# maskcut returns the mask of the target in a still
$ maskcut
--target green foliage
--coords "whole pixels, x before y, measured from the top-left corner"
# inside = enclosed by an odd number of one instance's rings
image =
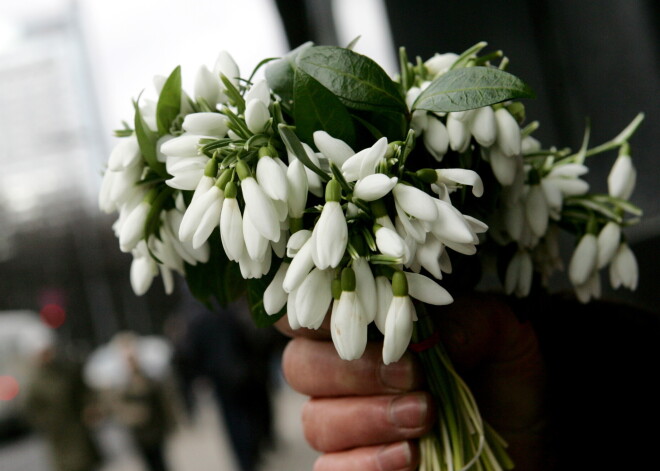
[[[176,119],[180,112],[181,99],[182,93],[181,67],[177,66],[172,72],[166,81],[161,91],[157,105],[156,117],[158,130],[158,135],[162,136],[169,133],[172,122]]]
[[[508,73],[498,69],[486,67],[469,67],[460,69],[451,70],[435,79],[419,96],[412,106],[412,110],[425,110],[435,112],[453,112],[479,108],[508,100],[522,98],[531,98],[535,96],[531,89],[520,79]]]
[[[156,145],[158,138],[158,134],[150,129],[143,118],[137,101],[135,101],[134,104],[135,113],[134,124],[136,137],[142,154],[145,160],[147,165],[161,177],[166,177],[167,173],[164,164],[157,159]]]
[[[269,86],[276,94],[280,96],[283,102],[283,106],[288,109],[292,106],[294,97],[294,76],[296,68],[296,61],[298,56],[307,49],[313,46],[313,42],[308,42],[291,51],[281,59],[271,62],[265,70],[265,75]]]

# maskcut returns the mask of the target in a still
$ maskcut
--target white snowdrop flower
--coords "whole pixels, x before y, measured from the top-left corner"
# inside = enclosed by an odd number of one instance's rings
[[[381,333],[385,334],[385,328],[388,310],[393,296],[391,282],[383,275],[375,277],[376,295],[376,314],[374,322]]]
[[[112,171],[119,171],[133,166],[138,164],[141,158],[140,148],[135,134],[134,134],[126,138],[121,139],[119,143],[115,146],[110,155],[108,162],[108,169]]]
[[[364,352],[367,342],[367,323],[363,318],[362,314],[363,310],[360,300],[355,290],[355,275],[351,268],[345,268],[342,272],[342,291],[336,308],[333,312],[331,318],[331,338],[340,357],[345,360],[354,360],[360,358]]]
[[[287,201],[288,191],[288,186],[286,173],[278,163],[270,155],[264,155],[259,157],[257,164],[256,175],[257,180],[264,191],[273,200]],[[265,154],[265,152],[260,152],[260,154]]]
[[[287,317],[289,325],[292,330],[296,330],[302,327],[299,322],[296,307],[296,299],[298,292],[297,288],[288,294],[287,303]]]
[[[161,148],[163,144],[175,138],[175,136],[167,134],[158,138],[156,142],[156,158],[158,162],[165,163],[167,162],[168,156],[162,152]]]
[[[168,157],[200,157],[200,150],[199,139],[204,136],[189,134],[185,134],[169,140],[161,145],[160,150]]]
[[[213,186],[215,185],[215,178],[205,175],[200,178],[200,179],[196,187],[191,200],[191,203],[204,194]]]
[[[609,269],[611,287],[617,288],[623,286],[631,290],[636,290],[638,283],[638,264],[634,254],[627,243],[623,242],[619,246],[615,254]]]
[[[199,157],[181,158],[172,158],[168,157],[166,165],[167,172],[172,175],[171,179],[166,180],[166,184],[173,188],[181,190],[194,190],[198,184],[210,159],[205,156],[197,156]]]
[[[295,255],[292,260],[285,276],[283,283],[283,289],[290,294],[294,289],[298,288],[304,279],[312,269],[314,266],[314,261],[312,257],[312,252],[314,249],[314,241],[312,237],[309,237]]]
[[[407,247],[403,239],[394,231],[383,226],[376,225],[374,229],[376,241],[376,246],[381,253],[402,260],[408,258],[408,252]]]
[[[437,279],[442,279],[442,272],[440,264],[440,256],[444,249],[440,240],[432,234],[427,234],[425,242],[423,244],[419,244],[415,252],[415,257],[419,264],[428,271]]]
[[[419,243],[424,243],[427,231],[424,229],[418,220],[410,219],[403,209],[397,204],[395,204],[395,209],[397,213],[396,219],[404,226],[405,232],[415,239]]]
[[[296,300],[296,311],[299,324],[303,327],[313,329],[317,329],[321,326],[332,300],[332,294],[331,285],[334,274],[334,270],[321,270],[315,267],[301,284],[297,291]]]
[[[435,116],[431,116],[427,118],[426,125],[423,136],[423,141],[426,148],[437,161],[441,161],[444,155],[447,153],[449,145],[449,134],[444,124]]]
[[[542,237],[546,232],[548,224],[549,212],[548,204],[545,198],[545,194],[540,184],[536,184],[534,185],[530,185],[526,196],[525,207],[526,218],[533,233],[538,237]]]
[[[247,92],[244,97],[246,104],[254,100],[257,100],[261,102],[267,107],[270,105],[271,101],[270,94],[270,90],[266,81],[267,80],[262,79],[254,83],[254,84]]]
[[[277,314],[285,305],[289,296],[282,287],[283,280],[289,265],[287,262],[282,262],[271,282],[264,292],[263,301],[265,311],[269,315]]]
[[[470,143],[471,135],[465,122],[461,119],[462,115],[456,112],[452,112],[447,114],[446,127],[448,132],[449,142],[451,149],[457,152],[461,153],[466,151]]]
[[[283,259],[286,256],[288,231],[287,229],[282,229],[280,239],[276,242],[270,241],[271,246],[274,253],[279,259]]]
[[[454,242],[449,240],[444,240],[443,243],[446,247],[451,249],[459,253],[466,255],[474,255],[477,251],[475,244],[463,243]]]
[[[262,133],[265,129],[270,119],[270,116],[268,108],[264,103],[258,100],[252,100],[246,104],[245,117],[246,125],[250,131],[256,134]]]
[[[611,169],[607,179],[608,185],[608,191],[611,196],[628,200],[634,189],[636,181],[636,170],[629,154],[623,151],[617,158]]]
[[[465,220],[468,224],[470,228],[475,234],[480,234],[488,232],[488,225],[481,221],[471,216],[467,215],[462,215]]]
[[[158,267],[160,272],[163,283],[165,294],[170,295],[174,292],[174,278],[171,270],[165,266],[159,265]]]
[[[433,200],[436,207],[437,218],[432,223],[431,230],[442,242],[449,241],[460,243],[465,243],[470,244],[475,243],[473,232],[461,213],[456,210],[453,206],[441,200]]]
[[[245,248],[245,241],[243,235],[243,219],[236,196],[237,191],[235,183],[231,182],[227,185],[220,218],[220,234],[223,247],[228,259],[237,262],[243,255]]]
[[[297,218],[301,218],[305,209],[308,191],[308,183],[305,171],[304,166],[298,159],[290,162],[287,172],[288,196],[287,200],[288,204],[290,217]]]
[[[579,301],[583,303],[587,303],[593,298],[599,298],[601,294],[601,287],[600,276],[598,271],[593,271],[585,282],[582,284],[574,287],[576,295]]]
[[[495,142],[497,135],[497,128],[494,110],[489,106],[485,106],[475,110],[473,115],[468,124],[471,133],[479,144],[484,147],[490,147]]]
[[[153,281],[153,279],[158,273],[158,268],[156,262],[148,255],[138,255],[134,252],[134,257],[130,269],[130,281],[132,289],[137,296],[140,296],[146,293],[149,289]]]
[[[189,113],[183,120],[182,127],[186,132],[197,135],[218,137],[218,138],[226,136],[228,129],[228,118],[221,114],[212,112]]]
[[[359,180],[356,183],[353,192],[354,197],[367,201],[374,201],[380,199],[390,192],[398,182],[398,177],[388,177],[387,175],[380,173],[375,173]]]
[[[331,161],[340,168],[347,159],[355,154],[352,148],[342,140],[333,137],[324,131],[315,131],[313,134],[314,143],[319,150],[327,159]]]
[[[412,112],[410,123],[410,127],[414,132],[416,136],[420,136],[425,132],[428,127],[429,122],[434,118],[429,117],[428,113],[424,110],[416,110]]]
[[[582,164],[570,163],[571,164],[555,165],[546,177],[551,178],[566,178],[570,179],[579,177],[588,173],[588,167]]]
[[[597,265],[598,269],[604,268],[613,258],[619,246],[621,235],[621,226],[615,222],[610,221],[602,228],[598,235],[597,241],[598,243],[598,263]]]
[[[271,252],[267,250],[266,255],[262,261],[251,259],[246,250],[238,262],[242,276],[246,279],[256,279],[260,278],[269,271],[272,259]]]
[[[446,53],[442,54],[436,53],[434,56],[427,60],[424,64],[431,75],[437,76],[443,74],[449,70],[454,63],[455,63],[459,56],[454,53]]]
[[[403,272],[406,278],[410,297],[417,299],[425,303],[433,305],[444,305],[451,304],[454,300],[447,290],[442,287],[436,282],[429,278],[421,274],[408,272]]]
[[[215,75],[203,64],[198,70],[195,78],[194,87],[194,97],[196,101],[205,101],[210,107],[214,109],[224,96],[222,93],[221,84],[219,77]]]
[[[437,218],[437,211],[434,198],[423,191],[410,185],[406,185],[398,182],[392,190],[396,204],[400,206],[407,214],[422,220],[432,222]]]
[[[396,230],[395,226],[392,222],[388,214],[382,214],[384,215],[377,216],[375,220],[375,223],[392,230]]]
[[[232,56],[228,52],[223,50],[219,54],[214,66],[214,72],[216,76],[220,76],[220,74],[225,75],[236,88],[239,84],[238,80],[240,76],[239,68]],[[225,85],[221,85],[223,90]]]
[[[257,182],[251,175],[247,166],[243,161],[239,161],[236,167],[238,175],[241,180],[241,188],[243,197],[251,215],[252,222],[259,233],[268,240],[277,241],[280,236],[280,227],[278,217],[274,207],[271,201]]]
[[[484,188],[482,180],[476,172],[472,170],[459,168],[448,168],[444,169],[437,169],[436,172],[438,180],[437,181],[445,184],[450,189],[454,189],[461,185],[467,185],[472,187],[472,192],[474,196],[479,197],[483,196]]]
[[[288,240],[286,245],[287,249],[286,253],[288,257],[293,258],[303,246],[307,241],[311,237],[312,233],[310,230],[299,230],[290,236]]]
[[[575,287],[585,283],[597,268],[597,239],[595,235],[587,233],[581,238],[573,254],[569,264],[569,278]]]
[[[499,183],[504,186],[509,186],[513,184],[515,179],[518,166],[517,160],[506,155],[496,145],[486,149],[482,148],[482,152],[484,156],[487,156],[487,160],[489,161],[494,174]]]
[[[519,126],[514,117],[510,114],[508,110],[504,108],[500,108],[495,113],[495,117],[497,132],[497,145],[504,155],[509,156],[520,155],[522,148],[521,132]]]
[[[394,272],[392,283],[393,296],[386,317],[383,350],[383,361],[386,365],[397,361],[402,357],[409,345],[412,336],[413,326],[413,322],[416,318],[416,313],[410,297],[408,295],[408,288],[405,276],[400,272]]]
[[[179,237],[181,241],[197,240],[198,243],[193,242],[193,247],[198,247],[206,240],[216,225],[218,225],[220,220],[220,213],[224,197],[223,192],[217,186],[213,186],[205,193],[192,202],[184,214],[179,230]],[[200,242],[203,234],[208,233],[205,239]],[[217,220],[214,218],[217,214]]]
[[[302,168],[306,176],[307,191],[318,197],[323,197],[323,185],[319,176],[314,172],[301,163]],[[319,169],[321,165],[317,156],[307,144],[303,143],[303,147],[308,157]],[[288,156],[290,167],[294,161],[298,161],[297,157],[289,151]]]
[[[138,243],[144,236],[145,225],[148,213],[151,209],[151,205],[148,201],[143,201],[132,209],[123,223],[121,229],[119,236],[119,241],[121,252],[129,252],[134,249]]]
[[[191,265],[195,265],[199,262],[206,263],[210,257],[210,248],[207,243],[198,248],[194,249],[191,242],[186,243],[179,240],[178,235],[180,226],[183,216],[183,212],[178,209],[173,209],[166,212],[164,218],[164,223],[161,227],[161,236],[170,241],[174,249],[185,262]]]
[[[264,260],[267,251],[270,250],[270,241],[264,238],[255,228],[249,212],[249,208],[247,206],[244,211],[242,220],[243,226],[243,236],[248,256],[253,259],[260,262]]]
[[[352,267],[354,271],[356,279],[356,291],[363,307],[364,320],[368,323],[375,320],[377,309],[377,297],[375,280],[368,261],[364,257],[359,257],[353,261]]]
[[[352,182],[375,173],[378,164],[384,159],[387,152],[388,146],[387,138],[383,137],[377,141],[374,145],[369,148],[364,149],[347,159],[343,164],[341,168],[343,174],[347,181]]]
[[[547,178],[543,180],[551,180],[553,184],[559,189],[564,197],[577,196],[586,194],[589,189],[589,184],[585,181],[577,178],[573,179],[563,178],[553,178],[551,179]]]
[[[341,197],[341,191],[340,184],[335,180],[330,180],[326,187],[326,202],[322,210],[321,215],[315,225],[312,235],[312,239],[315,243],[315,247],[312,253],[316,266],[321,269],[338,266],[346,250],[348,238],[348,231],[345,216],[339,202]]]
[[[552,179],[544,178],[540,181],[540,185],[543,191],[547,205],[549,216],[556,220],[560,219],[562,204],[563,206],[563,195],[560,188],[556,185]]]
[[[521,154],[525,155],[537,152],[541,150],[542,148],[541,142],[531,136],[525,136],[521,141]]]
[[[533,266],[530,254],[524,250],[518,250],[511,259],[508,265],[505,276],[505,290],[506,294],[514,294],[518,297],[526,297],[530,292],[533,274]]]

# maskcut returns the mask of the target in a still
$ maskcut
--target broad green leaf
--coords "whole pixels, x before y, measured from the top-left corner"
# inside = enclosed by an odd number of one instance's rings
[[[164,84],[158,99],[156,116],[159,136],[168,134],[172,123],[176,118],[180,111],[182,90],[181,71],[181,67],[177,66],[170,75]]]
[[[304,142],[313,142],[313,132],[320,130],[325,131],[332,136],[345,142],[350,146],[354,146],[355,132],[352,120],[346,108],[335,95],[308,74],[298,69],[295,73],[294,86],[294,118],[296,125],[296,132]]]
[[[313,77],[332,92],[349,108],[372,110],[386,110],[407,113],[406,103],[397,86],[382,68],[371,59],[347,49],[328,46],[320,46],[306,49],[298,58],[298,67]]]
[[[158,134],[150,129],[143,118],[137,100],[134,103],[135,114],[134,123],[136,137],[142,154],[148,166],[162,177],[168,177],[164,163],[158,161],[156,149]]]
[[[305,50],[313,46],[313,42],[308,42],[296,48],[280,59],[269,63],[265,71],[265,75],[269,86],[276,94],[280,96],[284,104],[287,109],[292,105],[294,90],[294,75],[296,67],[296,60],[299,54]]]
[[[288,151],[292,152],[305,166],[319,175],[323,181],[327,181],[331,178],[317,166],[312,161],[308,156],[298,137],[291,128],[283,124],[279,124],[278,129],[281,137]]]
[[[451,70],[437,78],[421,93],[412,106],[412,110],[426,110],[434,112],[450,112],[461,111],[478,108],[513,99],[524,98],[531,98],[535,96],[531,89],[522,81],[513,75],[498,69],[486,67],[471,67]]]
[[[393,112],[381,110],[380,112],[372,111],[356,110],[352,115],[354,119],[362,125],[369,133],[376,140],[384,136],[387,137],[389,142],[404,139],[408,128],[408,122],[405,116],[398,112]],[[363,142],[359,142],[355,145],[359,148],[372,145],[374,140],[370,139],[369,141]]]

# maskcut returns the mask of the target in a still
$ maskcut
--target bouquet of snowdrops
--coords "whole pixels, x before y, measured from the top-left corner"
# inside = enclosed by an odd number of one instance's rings
[[[287,313],[291,327],[317,329],[329,315],[332,338],[339,356],[349,361],[362,356],[370,334],[383,337],[383,362],[396,362],[410,346],[421,353],[430,388],[439,405],[439,419],[432,433],[422,440],[422,470],[510,469],[504,441],[482,419],[474,399],[436,340],[433,321],[423,307],[452,303],[452,296],[442,285],[442,279],[465,267],[475,272],[474,281],[493,264],[481,261],[497,257],[504,292],[521,298],[529,294],[533,284],[544,285],[552,273],[562,268],[557,242],[560,230],[574,235],[577,244],[567,270],[578,298],[584,302],[600,294],[600,270],[608,266],[612,286],[637,287],[637,264],[621,230],[641,213],[628,201],[636,181],[628,141],[644,117],[640,115],[613,140],[590,149],[588,128],[579,151],[544,146],[532,136],[539,123],[525,124],[525,106],[516,100],[534,95],[524,82],[505,71],[509,60],[499,52],[480,55],[486,44],[480,43],[461,54],[441,54],[411,63],[402,48],[399,75],[392,79],[374,61],[347,48],[304,45],[281,58],[263,60],[246,79],[229,54],[222,52],[212,70],[203,65],[198,71],[192,96],[182,90],[180,69],[154,80],[158,100],[136,99],[134,122],[116,133],[122,138],[110,156],[100,195],[101,210],[120,213],[114,227],[122,251],[134,254],[130,277],[134,292],[143,295],[160,272],[167,292],[173,289],[173,272],[184,276],[193,294],[201,300],[225,303],[246,292],[256,323],[266,326]],[[611,150],[619,152],[608,179],[609,194],[592,194],[582,176],[587,173],[586,158]],[[265,65],[265,79],[255,80],[255,73]]]

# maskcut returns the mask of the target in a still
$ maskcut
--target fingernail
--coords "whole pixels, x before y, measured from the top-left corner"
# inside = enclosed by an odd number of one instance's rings
[[[413,387],[414,377],[413,367],[411,361],[405,359],[388,365],[380,364],[379,375],[380,379],[383,385],[396,391],[406,391]]]
[[[394,444],[383,448],[377,453],[376,458],[380,471],[394,471],[406,468],[411,465],[412,456],[409,442],[404,442],[402,443]]]
[[[390,403],[389,412],[389,418],[390,422],[400,428],[419,428],[424,424],[426,417],[428,408],[426,395],[422,394],[413,394],[409,395],[395,397]]]

